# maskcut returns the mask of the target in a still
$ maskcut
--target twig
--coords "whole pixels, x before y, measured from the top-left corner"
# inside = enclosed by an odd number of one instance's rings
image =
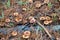
[[[55,40],[55,38],[53,38],[46,28],[38,21],[36,19],[37,24],[39,24],[45,31],[51,39],[51,40]]]

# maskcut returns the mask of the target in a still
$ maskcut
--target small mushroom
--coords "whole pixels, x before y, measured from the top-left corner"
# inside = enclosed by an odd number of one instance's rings
[[[22,8],[23,12],[24,11],[28,10],[26,8]]]
[[[30,35],[31,34],[30,31],[26,31],[25,30],[24,35]]]
[[[38,1],[35,2],[35,7],[37,7],[37,8],[41,7],[42,4]]]
[[[48,16],[45,17],[46,20],[50,20],[51,18]]]
[[[29,32],[31,31],[25,31],[22,36],[24,38],[29,38],[31,33]]]
[[[8,18],[4,20],[6,21],[4,22],[8,22],[12,21]]]
[[[35,17],[30,16],[29,18],[30,22],[29,20],[30,23],[35,23],[37,21],[33,18]]]
[[[21,36],[24,38],[29,38],[29,36],[25,35]]]
[[[44,21],[44,24],[47,25],[49,24],[49,21]]]
[[[43,16],[39,18],[41,19],[39,20],[45,20],[45,17]]]
[[[19,15],[17,11],[16,13],[15,11],[14,16],[18,16]]]
[[[14,36],[16,36],[18,33],[16,31],[12,31],[11,35]]]
[[[20,14],[19,16],[15,17],[15,21],[17,22],[21,22],[22,20],[22,15]]]
[[[19,18],[17,17],[16,16],[15,21],[18,22],[22,21],[22,18]]]

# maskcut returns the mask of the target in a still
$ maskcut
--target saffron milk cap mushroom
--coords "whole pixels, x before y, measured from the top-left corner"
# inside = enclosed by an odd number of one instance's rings
[[[8,18],[4,20],[6,21],[4,22],[10,22],[10,19]]]
[[[50,20],[51,18],[48,16],[45,17],[46,20]]]
[[[16,31],[12,31],[11,35],[14,36],[16,36],[18,33]]]
[[[42,4],[38,1],[35,2],[35,7],[37,7],[37,8],[41,7]]]
[[[16,12],[15,11],[14,16],[18,16],[19,14],[20,13]]]
[[[24,38],[29,38],[31,33],[29,32],[31,31],[25,31],[22,36]]]
[[[49,21],[44,21],[44,24],[47,25],[49,24]]]
[[[41,19],[39,20],[45,20],[46,19],[45,16],[43,16],[39,18]]]
[[[37,21],[33,18],[35,17],[30,16],[29,18],[30,22],[29,20],[30,23],[35,23]]]

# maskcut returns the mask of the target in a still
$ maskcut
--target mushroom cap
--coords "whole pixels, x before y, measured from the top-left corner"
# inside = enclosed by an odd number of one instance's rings
[[[29,38],[31,36],[25,35],[21,36],[24,38]]]
[[[30,23],[35,23],[37,21],[33,18],[35,17],[30,16],[29,18],[30,22],[29,20]]]
[[[15,21],[18,22],[22,21],[22,19],[17,17],[16,16]]]
[[[22,36],[24,38],[29,38],[31,33],[29,32],[31,31],[25,31]]]
[[[16,36],[17,34],[16,30],[15,32],[14,30],[11,34],[12,36]]]
[[[41,8],[42,3],[38,1],[35,2],[35,7],[39,8],[40,6]]]
[[[26,11],[27,9],[26,8],[22,8],[22,10]]]
[[[44,21],[44,24],[47,25],[49,24],[49,21]]]
[[[52,19],[48,16],[46,16],[45,18],[46,20],[50,20]]]
[[[8,18],[4,20],[6,21],[4,22],[10,22],[10,19]]]
[[[40,20],[45,20],[45,19],[44,15],[43,17],[40,17]]]
[[[31,34],[30,31],[26,31],[25,30],[24,35],[30,35]]]
[[[15,11],[14,16],[18,16],[19,14],[20,13],[16,12]]]

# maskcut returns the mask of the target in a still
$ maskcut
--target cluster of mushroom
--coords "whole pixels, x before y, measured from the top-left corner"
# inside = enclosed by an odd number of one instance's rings
[[[41,16],[40,18],[41,22],[43,20],[45,25],[47,25],[51,23],[52,23],[52,19],[48,16]]]

